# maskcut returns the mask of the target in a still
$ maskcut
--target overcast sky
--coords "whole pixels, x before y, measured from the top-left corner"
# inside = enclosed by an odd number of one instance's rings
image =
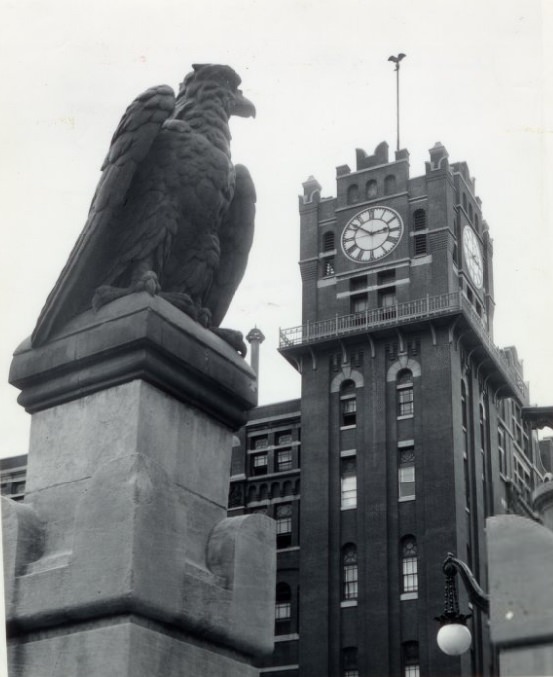
[[[439,140],[447,147],[452,162],[466,160],[473,175],[494,242],[496,319],[495,342],[500,346],[515,344],[524,363],[533,403],[553,404],[553,363],[551,352],[553,134],[551,72],[552,1],[548,0],[464,0],[395,0],[389,3],[370,0],[205,0],[194,2],[166,0],[97,0],[89,5],[67,0],[2,0],[0,39],[3,97],[1,139],[2,264],[0,270],[3,327],[0,337],[2,430],[0,456],[27,452],[29,418],[15,402],[18,391],[6,384],[12,351],[31,332],[39,312],[83,226],[110,138],[127,105],[148,86],[166,83],[176,87],[194,62],[230,63],[242,76],[244,93],[257,105],[257,119],[232,119],[233,159],[249,166],[258,190],[258,216],[249,269],[224,324],[246,332],[256,324],[267,336],[261,355],[261,403],[299,396],[299,377],[276,352],[279,328],[300,324],[299,230],[298,199],[302,182],[312,173],[323,185],[323,195],[335,195],[335,166],[355,163],[356,146],[371,152],[382,139],[395,147],[395,76],[388,55],[406,52],[402,67],[402,145],[410,151],[412,177],[423,173],[429,150]]]

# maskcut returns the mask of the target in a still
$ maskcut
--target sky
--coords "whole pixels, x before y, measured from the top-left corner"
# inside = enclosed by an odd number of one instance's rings
[[[529,383],[532,403],[553,405],[550,301],[553,288],[553,104],[553,0],[395,0],[389,4],[370,0],[204,0],[195,3],[169,0],[96,0],[91,6],[67,0],[0,0],[0,58],[3,90],[0,131],[0,204],[2,208],[0,286],[3,325],[0,334],[0,414],[2,418],[0,457],[27,452],[30,418],[16,402],[17,392],[7,381],[12,352],[31,333],[41,308],[86,221],[88,209],[112,135],[127,105],[147,87],[164,83],[176,88],[194,63],[227,63],[241,75],[243,93],[257,105],[257,119],[231,119],[233,161],[248,165],[258,193],[256,235],[247,272],[223,324],[245,332],[257,325],[267,337],[261,349],[260,404],[300,396],[300,376],[277,354],[278,329],[301,323],[298,196],[306,179],[313,174],[323,186],[323,196],[335,195],[335,167],[346,163],[354,168],[356,147],[371,153],[383,139],[395,148],[395,73],[388,57],[403,51],[407,56],[401,67],[401,145],[410,151],[411,176],[422,175],[429,150],[438,140],[446,146],[451,162],[467,161],[494,241],[496,315],[494,340],[499,346],[516,345]]]

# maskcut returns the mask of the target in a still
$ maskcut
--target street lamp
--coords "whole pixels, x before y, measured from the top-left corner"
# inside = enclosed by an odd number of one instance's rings
[[[472,639],[470,631],[466,624],[467,619],[471,617],[471,614],[465,615],[460,613],[456,583],[456,574],[460,574],[472,603],[486,613],[489,613],[489,600],[476,581],[469,567],[462,561],[449,552],[441,568],[446,578],[445,586],[444,611],[437,619],[441,625],[437,635],[437,643],[441,650],[448,655],[455,656],[460,655],[470,648]]]

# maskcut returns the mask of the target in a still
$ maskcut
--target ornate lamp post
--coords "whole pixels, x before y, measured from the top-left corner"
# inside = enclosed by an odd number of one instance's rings
[[[448,553],[442,567],[446,579],[445,588],[444,611],[437,619],[441,625],[437,635],[437,643],[441,650],[448,655],[456,656],[462,654],[470,648],[472,637],[466,623],[471,614],[465,615],[460,613],[456,583],[456,574],[460,574],[471,601],[475,605],[487,614],[489,613],[489,599],[477,583],[469,567],[462,561],[455,557],[452,553]]]

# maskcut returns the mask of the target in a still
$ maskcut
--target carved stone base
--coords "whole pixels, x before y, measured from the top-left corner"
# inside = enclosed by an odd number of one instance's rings
[[[226,676],[255,674],[248,666],[251,657],[272,651],[275,561],[273,521],[262,515],[226,518],[232,433],[255,402],[255,378],[247,365],[223,342],[162,300],[142,294],[122,299],[77,320],[58,339],[34,352],[24,345],[14,358],[11,381],[23,389],[20,399],[33,411],[26,496],[23,504],[7,500],[3,504],[7,618],[12,676],[24,677],[100,675]]]

